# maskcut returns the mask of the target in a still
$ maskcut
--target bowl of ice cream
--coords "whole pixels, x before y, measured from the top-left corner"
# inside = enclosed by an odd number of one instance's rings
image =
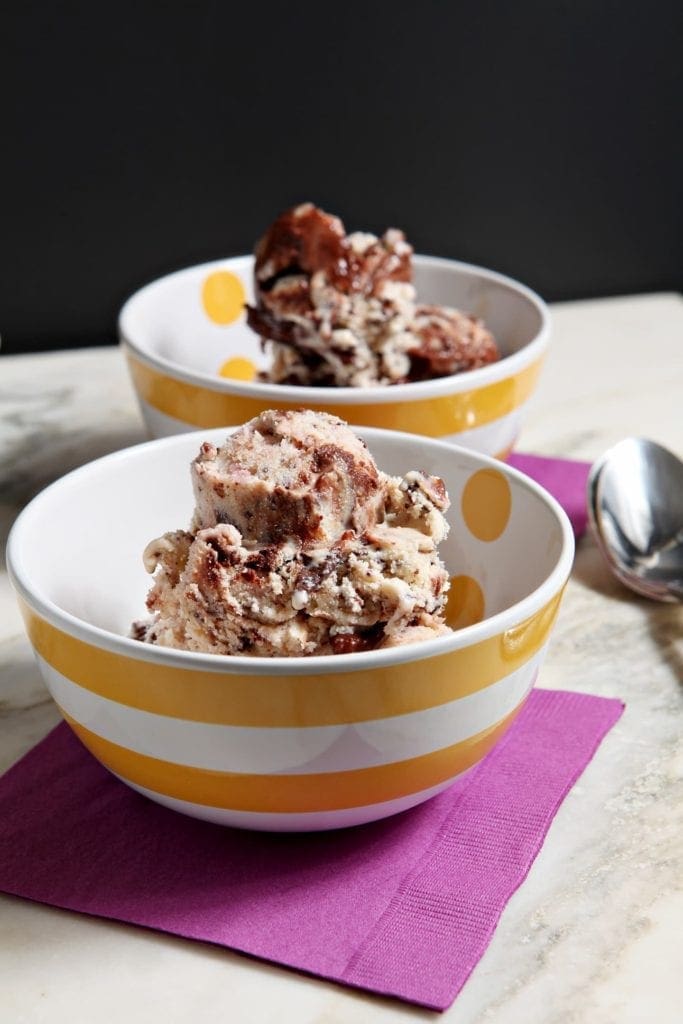
[[[158,279],[135,293],[125,304],[119,316],[119,335],[146,423],[154,438],[201,428],[239,425],[268,408],[309,408],[329,412],[353,424],[407,431],[455,443],[503,459],[515,443],[527,403],[536,388],[549,335],[548,311],[542,300],[527,287],[501,274],[462,262],[413,254],[401,231],[389,230],[379,238],[363,232],[347,233],[339,220],[305,204],[279,217],[256,246],[256,253],[198,265]]]
[[[8,568],[44,680],[67,722],[94,756],[120,779],[149,798],[185,814],[231,826],[278,831],[318,830],[359,824],[403,811],[433,796],[480,762],[506,732],[532,688],[546,651],[573,556],[573,531],[563,511],[543,489],[507,465],[450,444],[398,432],[364,428],[356,433],[328,418],[302,413],[268,413],[235,432],[222,428],[159,439],[98,459],[48,486],[19,516],[8,542]]]

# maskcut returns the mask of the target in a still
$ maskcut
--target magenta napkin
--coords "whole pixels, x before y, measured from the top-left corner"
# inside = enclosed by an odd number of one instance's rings
[[[0,780],[0,890],[30,899],[214,943],[342,983],[439,1009],[449,1006],[486,949],[505,904],[527,875],[560,803],[623,710],[622,702],[567,692],[534,690],[508,734],[482,764],[444,793],[417,808],[381,822],[333,833],[277,835],[243,832],[185,818],[138,795],[101,768],[65,725],[59,725]]]
[[[586,498],[586,487],[591,464],[586,462],[514,452],[507,459],[508,464],[531,477],[552,494],[565,510],[572,524],[577,539],[585,532],[587,521]]]

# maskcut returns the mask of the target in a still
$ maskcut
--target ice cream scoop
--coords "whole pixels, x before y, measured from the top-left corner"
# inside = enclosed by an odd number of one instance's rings
[[[449,529],[444,514],[450,503],[442,480],[415,469],[397,478],[380,472],[366,446],[340,418],[308,410],[267,411],[233,433],[221,447],[205,442],[191,467],[196,506],[189,530],[176,530],[150,542],[144,553],[145,566],[155,579],[146,601],[153,618],[134,624],[133,635],[146,642],[197,651],[264,656],[287,656],[342,653],[399,645],[448,632],[443,611],[450,580],[436,548]]]
[[[238,430],[220,450],[206,443],[191,467],[196,504],[195,528],[204,528],[226,523],[238,528],[246,547],[295,540],[304,548],[331,544],[348,528],[360,533],[376,522],[382,495],[377,468],[364,443],[339,419],[305,410],[286,412],[268,411]]]
[[[447,307],[418,304],[412,277],[412,248],[401,230],[389,229],[380,237],[363,231],[347,234],[341,220],[306,202],[279,215],[256,246],[254,268],[255,303],[247,307],[247,323],[259,336],[272,361],[263,378],[277,383],[331,387],[364,387],[429,379],[483,366],[499,358],[495,339],[478,318]]]

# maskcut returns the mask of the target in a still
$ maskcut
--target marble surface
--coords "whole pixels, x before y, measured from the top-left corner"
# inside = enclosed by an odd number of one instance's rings
[[[610,578],[590,537],[583,538],[540,685],[622,697],[628,709],[564,804],[527,880],[510,902],[487,952],[445,1018],[451,1024],[603,1024],[680,1021],[683,918],[683,606],[655,605],[628,593]],[[395,1002],[358,993],[204,945],[0,896],[0,1020],[11,1022],[199,1022],[219,1020],[308,1024],[429,1020],[434,1014]],[[553,307],[554,337],[538,395],[527,413],[520,449],[590,459],[627,434],[650,436],[683,455],[683,299],[674,293],[560,304]],[[111,349],[85,351],[0,358],[0,522],[4,537],[17,511],[46,483],[87,460],[145,437],[120,352]],[[0,574],[0,772],[7,768],[58,722],[58,715],[38,676],[4,569]]]

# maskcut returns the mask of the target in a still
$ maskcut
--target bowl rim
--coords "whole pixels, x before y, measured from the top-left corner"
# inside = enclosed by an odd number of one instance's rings
[[[477,277],[502,285],[523,298],[534,308],[540,319],[540,327],[534,338],[517,351],[483,367],[431,380],[386,386],[325,388],[237,381],[190,368],[153,352],[142,343],[131,328],[135,305],[152,292],[177,279],[203,271],[221,268],[228,270],[241,264],[240,269],[248,270],[253,264],[253,255],[245,254],[192,265],[157,278],[138,289],[125,301],[118,314],[117,328],[120,344],[137,359],[166,376],[222,394],[238,395],[266,401],[295,403],[301,405],[360,405],[415,401],[472,391],[516,374],[538,359],[546,349],[550,333],[550,312],[544,300],[529,287],[504,274],[473,264],[441,257],[415,254],[413,259],[415,266],[451,269],[471,277]]]
[[[492,616],[443,636],[392,648],[344,654],[270,658],[193,652],[149,645],[99,627],[66,611],[33,586],[22,558],[22,548],[30,534],[32,525],[42,506],[56,490],[67,488],[80,481],[97,466],[119,464],[131,456],[187,443],[193,437],[198,445],[208,437],[231,434],[237,427],[187,432],[130,446],[93,460],[59,478],[36,495],[20,513],[9,532],[6,553],[8,575],[19,597],[51,625],[88,644],[123,656],[178,668],[195,669],[211,673],[267,676],[322,675],[386,668],[410,662],[419,662],[479,643],[518,625],[541,609],[564,588],[572,568],[575,546],[573,529],[563,508],[545,489],[524,474],[503,462],[454,444],[399,431],[351,426],[368,442],[371,452],[373,439],[419,442],[442,453],[445,458],[456,453],[480,468],[498,469],[519,485],[536,495],[555,517],[561,530],[562,542],[556,564],[540,585],[520,600]]]

